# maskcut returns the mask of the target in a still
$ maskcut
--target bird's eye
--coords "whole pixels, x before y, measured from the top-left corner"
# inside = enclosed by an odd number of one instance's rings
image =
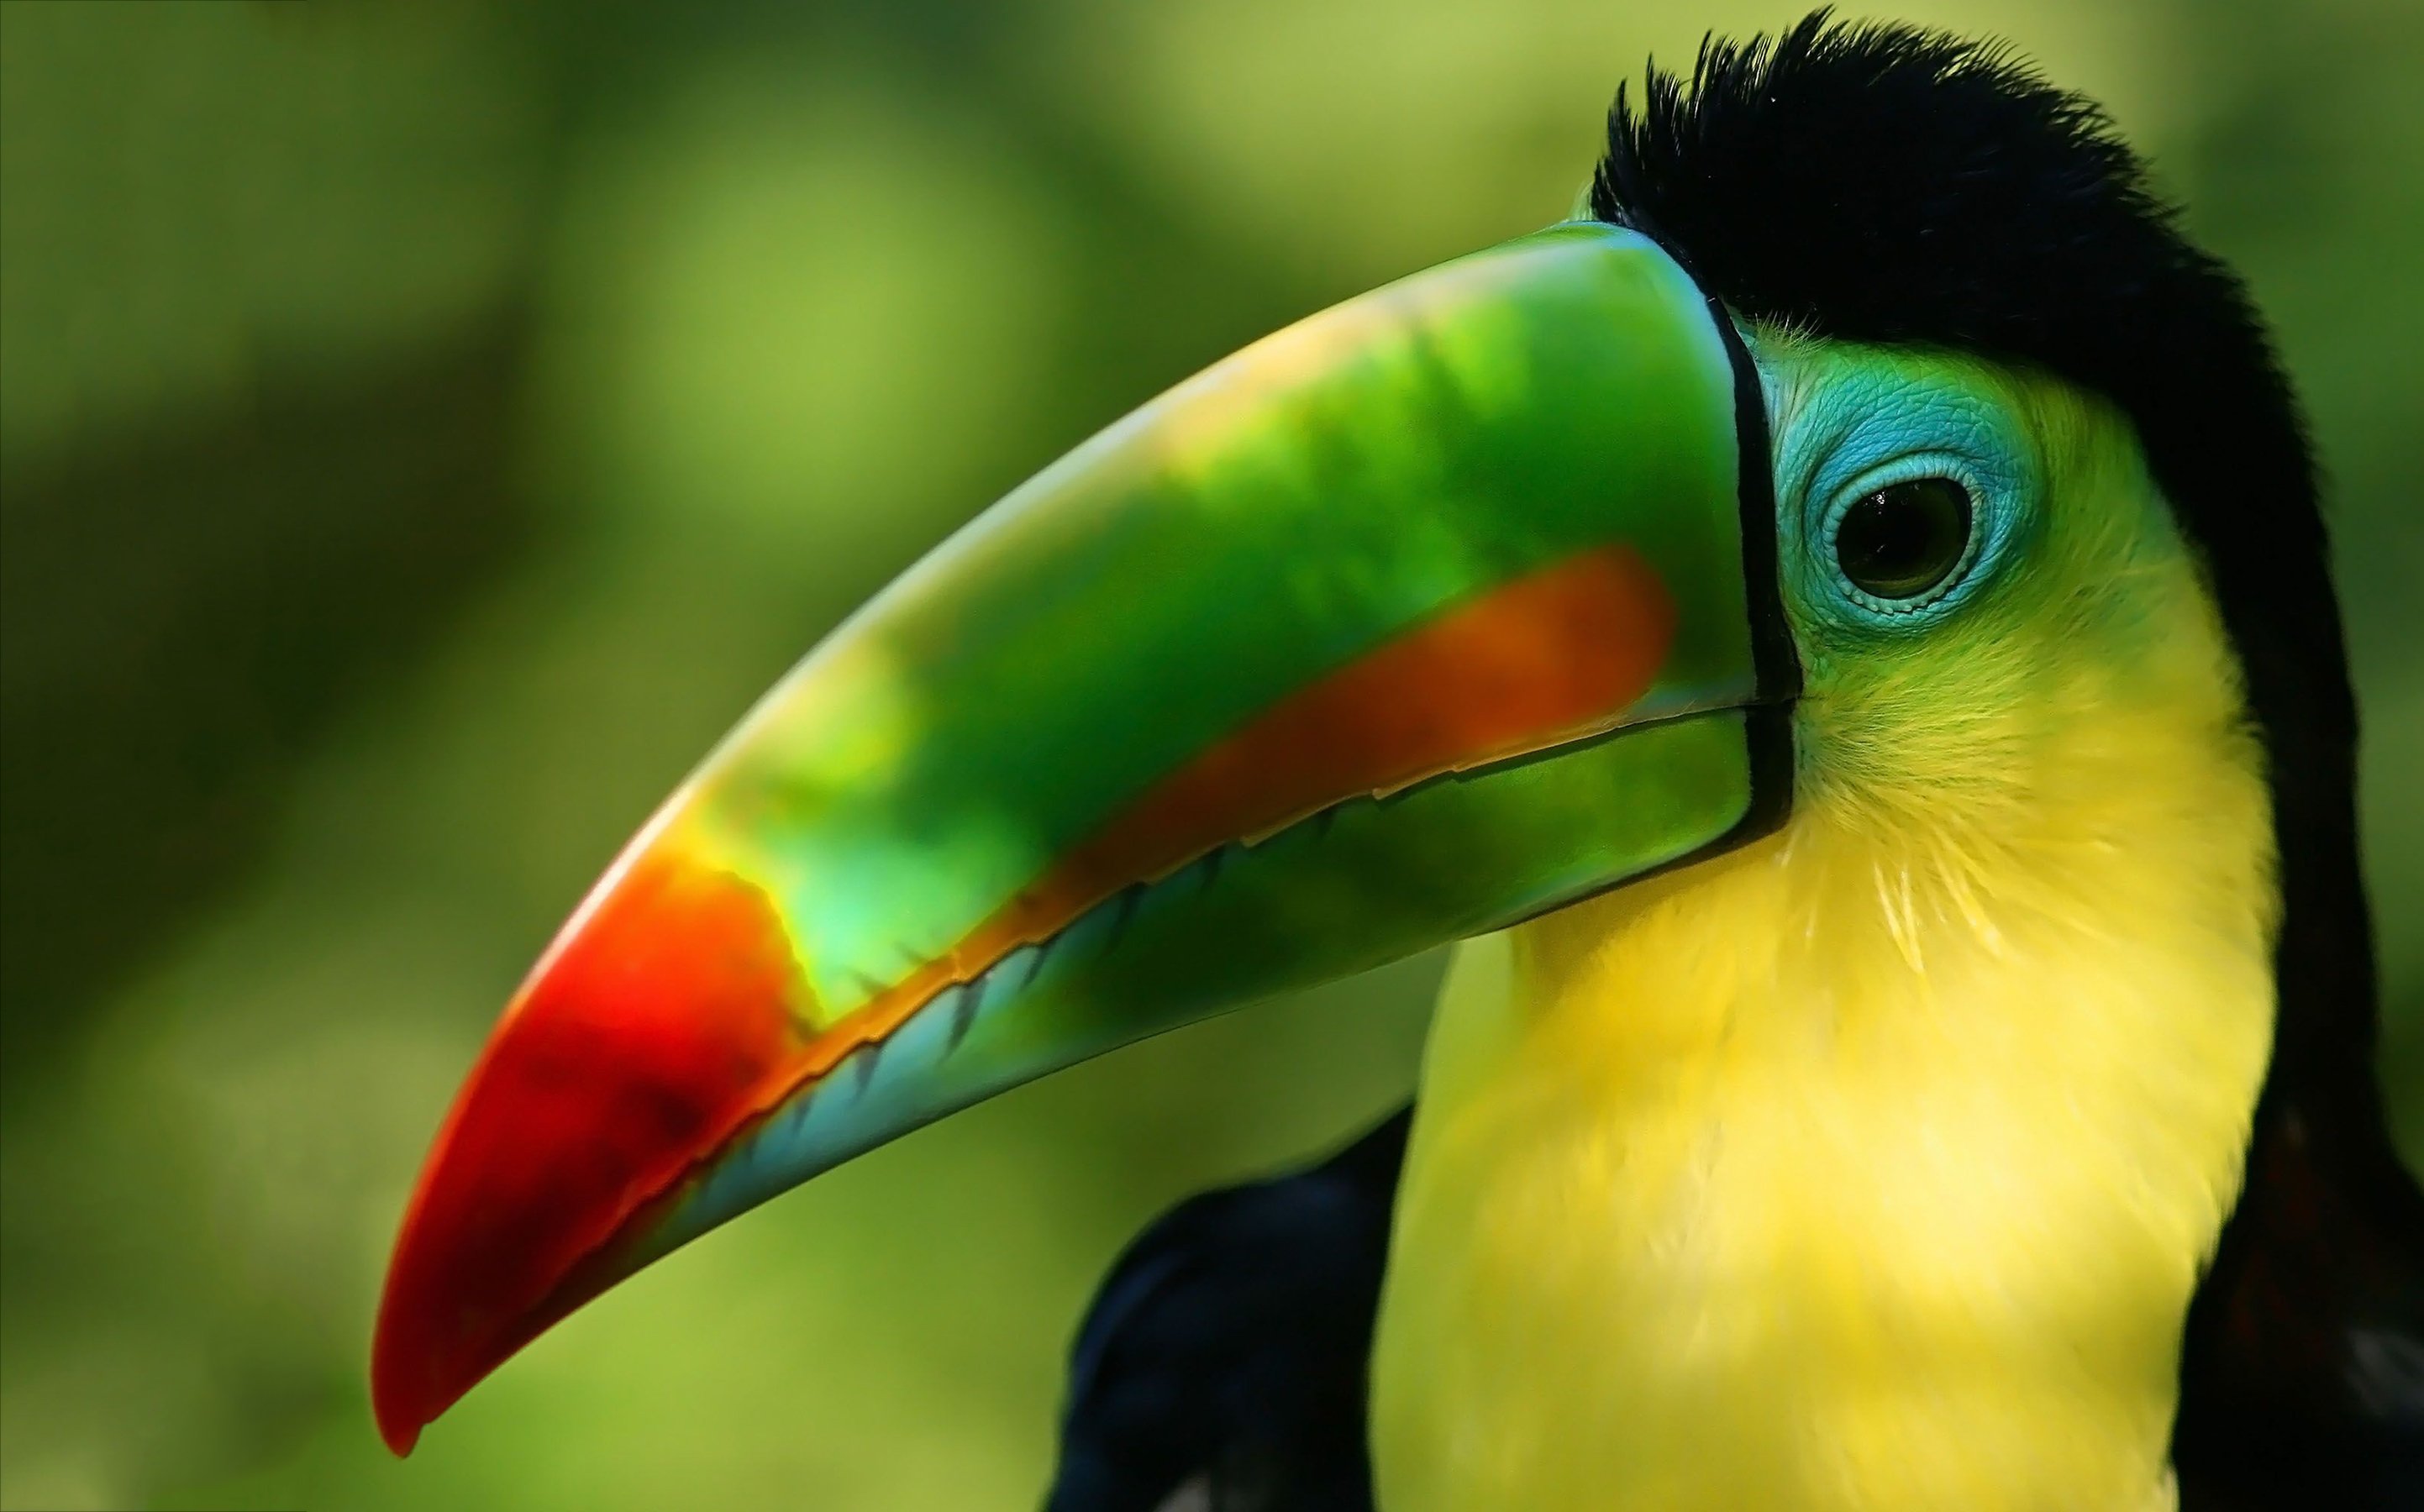
[[[1972,502],[1968,489],[1951,478],[1932,476],[1893,483],[1854,501],[1840,517],[1833,549],[1845,581],[1862,592],[1884,601],[1919,598],[1944,581],[1967,554],[1973,525]]]

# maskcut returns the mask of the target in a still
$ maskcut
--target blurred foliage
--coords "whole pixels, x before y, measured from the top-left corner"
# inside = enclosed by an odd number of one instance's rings
[[[436,1116],[519,970],[632,826],[752,697],[837,617],[977,508],[1108,419],[1243,341],[1364,286],[1555,218],[1587,168],[1609,91],[1649,54],[1685,60],[1701,32],[1787,21],[1792,4],[1676,0],[908,0],[891,5],[0,5],[0,699],[6,702],[0,1109],[0,1505],[953,1507],[1027,1504],[1044,1477],[1063,1345],[1089,1285],[1133,1228],[1183,1192],[1291,1159],[1352,1132],[1408,1088],[1434,960],[1188,1031],[1035,1086],[877,1153],[646,1274],[504,1369],[398,1465],[372,1432],[361,1385],[369,1320],[391,1229]],[[2408,0],[1913,0],[1906,18],[2004,35],[2110,106],[2275,317],[2334,478],[2343,582],[2368,720],[2366,817],[2387,989],[2385,1071],[2411,1154],[2424,1145],[2424,550],[2412,478],[2424,307],[2424,14]]]

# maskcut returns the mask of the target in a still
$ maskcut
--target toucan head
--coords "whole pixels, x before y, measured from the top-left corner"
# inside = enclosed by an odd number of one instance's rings
[[[1835,27],[1815,17],[1772,44],[1704,51],[1695,90],[1656,75],[1643,110],[1618,105],[1608,154],[1576,217],[1356,297],[1245,348],[1108,427],[995,505],[844,623],[761,701],[641,829],[515,995],[439,1132],[404,1223],[379,1318],[373,1384],[381,1428],[399,1452],[468,1387],[584,1300],[707,1230],[870,1146],[1018,1083],[1206,1013],[1518,923],[1745,845],[1817,804],[1841,817],[1918,815],[1951,835],[2030,804],[2065,707],[2209,698],[2217,730],[2294,708],[2326,764],[2345,757],[2346,697],[2305,455],[2287,393],[2236,281],[2183,242],[2098,116],[1994,53],[1905,30]]]

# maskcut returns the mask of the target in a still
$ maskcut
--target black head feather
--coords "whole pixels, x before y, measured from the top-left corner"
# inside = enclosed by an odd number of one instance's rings
[[[2414,1338],[2424,1320],[2424,1210],[2390,1152],[2371,1071],[2376,997],[2353,806],[2355,724],[2313,463],[2296,402],[2242,283],[2187,239],[2141,163],[2093,103],[2054,87],[2005,50],[1899,25],[1842,24],[1821,10],[1773,40],[1704,42],[1690,82],[1652,68],[1638,115],[1619,90],[1591,196],[1593,215],[1657,238],[1739,319],[1852,341],[1940,344],[2034,365],[2111,398],[2132,421],[2154,476],[2200,557],[2243,672],[2248,707],[2267,749],[2283,897],[2276,1052],[2251,1142],[2250,1184],[2192,1313],[2178,1444],[2185,1504],[2203,1504],[2219,1486],[2320,1488],[2382,1461],[2338,1433],[2403,1435],[2424,1424],[2424,1401],[2367,1409],[2384,1390],[2364,1362],[2367,1338]]]

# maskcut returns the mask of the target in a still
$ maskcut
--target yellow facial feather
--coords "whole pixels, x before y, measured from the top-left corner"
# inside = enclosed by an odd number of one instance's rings
[[[1400,1199],[1375,1364],[1373,1439],[1382,1512],[1603,1509],[2154,1509],[2173,1504],[2166,1454],[2185,1308],[2233,1201],[2272,1030],[2272,844],[2257,745],[2243,725],[2233,662],[2203,586],[2116,416],[2056,384],[1967,374],[2027,419],[2046,497],[2026,568],[1930,633],[1899,641],[1831,639],[1821,615],[1794,605],[1809,683],[1798,715],[1794,816],[1768,839],[1467,947],[1441,1002]]]

